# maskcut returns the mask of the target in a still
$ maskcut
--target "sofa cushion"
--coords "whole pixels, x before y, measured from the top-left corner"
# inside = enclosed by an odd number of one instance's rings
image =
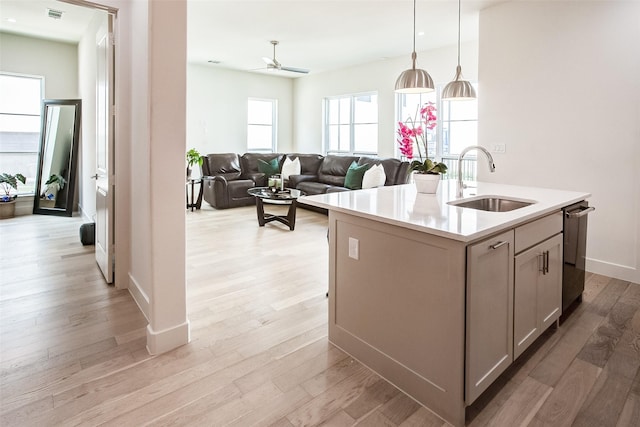
[[[236,153],[214,153],[212,154],[207,154],[203,159],[202,172],[204,176],[222,176],[229,180],[233,180],[238,179],[241,175],[241,171],[239,157]]]
[[[350,166],[354,161],[358,161],[359,157],[353,156],[347,156],[327,155],[322,162],[322,163],[318,172],[318,178],[319,182],[331,185],[339,186],[343,187],[345,177]]]
[[[349,188],[337,186],[329,186],[331,187],[327,188],[326,193],[333,193],[342,192],[351,191]]]
[[[371,157],[361,157],[358,161],[358,165],[367,164],[375,164],[373,165],[381,164],[384,169],[386,177],[385,185],[391,185],[406,184],[408,177],[408,163],[394,158],[387,158],[383,159]]]
[[[267,178],[271,177],[271,176],[280,173],[280,166],[277,158],[273,158],[272,160],[266,161],[262,159],[257,159],[258,172],[264,173]]]
[[[362,189],[367,189],[379,187],[384,186],[386,181],[386,174],[384,168],[381,164],[376,165],[372,165],[365,173],[363,177],[362,184]]]
[[[304,191],[306,195],[310,195],[325,194],[331,186],[323,183],[310,181],[305,181],[307,182],[302,182],[298,184],[296,188],[299,190]]]
[[[230,201],[234,202],[235,201],[243,200],[254,197],[248,194],[247,190],[254,187],[254,182],[250,180],[236,180],[228,183],[228,190]]]
[[[362,183],[365,172],[371,167],[371,165],[365,164],[359,166],[355,160],[350,166],[347,171],[345,178],[344,188],[345,187],[353,190],[362,188]]]
[[[318,170],[323,161],[324,156],[317,154],[288,153],[286,157],[292,160],[298,159],[300,160],[301,168],[299,174],[306,175],[318,175]]]
[[[249,175],[259,173],[258,164],[258,158],[267,162],[271,162],[274,158],[277,159],[279,166],[284,158],[284,154],[272,153],[244,153],[240,158],[240,162],[242,173],[242,178],[248,178]]]
[[[296,158],[293,161],[290,157],[286,157],[282,165],[281,173],[283,180],[288,180],[291,175],[301,175],[301,167],[300,158]]]

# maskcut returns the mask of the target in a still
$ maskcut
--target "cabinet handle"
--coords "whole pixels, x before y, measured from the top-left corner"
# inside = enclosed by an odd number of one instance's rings
[[[489,246],[490,249],[494,249],[494,250],[508,243],[507,241],[501,241],[499,242]]]
[[[546,251],[545,254],[545,261],[544,266],[545,264],[545,269],[544,274],[550,273],[549,272],[549,251]]]
[[[546,274],[545,271],[545,254],[544,252],[538,255],[539,272],[542,272],[543,275]]]

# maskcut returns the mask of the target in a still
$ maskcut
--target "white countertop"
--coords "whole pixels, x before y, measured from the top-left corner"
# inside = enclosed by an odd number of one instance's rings
[[[497,196],[526,201],[535,201],[532,205],[507,212],[491,212],[449,205],[448,202],[459,200],[456,196],[456,180],[442,180],[436,194],[417,194],[414,184],[390,186],[372,189],[349,191],[302,197],[299,202],[334,211],[345,213],[464,242],[470,242],[556,211],[573,203],[578,202],[590,197],[589,193],[479,182],[470,184],[478,187],[465,189],[463,198],[478,198],[475,196]]]

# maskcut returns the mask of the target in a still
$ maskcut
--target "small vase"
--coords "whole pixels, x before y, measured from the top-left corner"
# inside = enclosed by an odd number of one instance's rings
[[[413,176],[416,189],[418,193],[427,194],[435,194],[437,191],[440,182],[441,176],[440,174],[428,174],[414,173]]]

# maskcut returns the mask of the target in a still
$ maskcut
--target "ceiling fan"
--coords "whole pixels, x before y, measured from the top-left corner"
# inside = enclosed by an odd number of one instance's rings
[[[267,70],[279,70],[298,73],[307,74],[311,70],[301,68],[291,67],[284,66],[277,61],[275,55],[275,51],[276,47],[280,42],[273,40],[270,42],[273,46],[273,58],[264,57],[262,58],[267,65]]]

